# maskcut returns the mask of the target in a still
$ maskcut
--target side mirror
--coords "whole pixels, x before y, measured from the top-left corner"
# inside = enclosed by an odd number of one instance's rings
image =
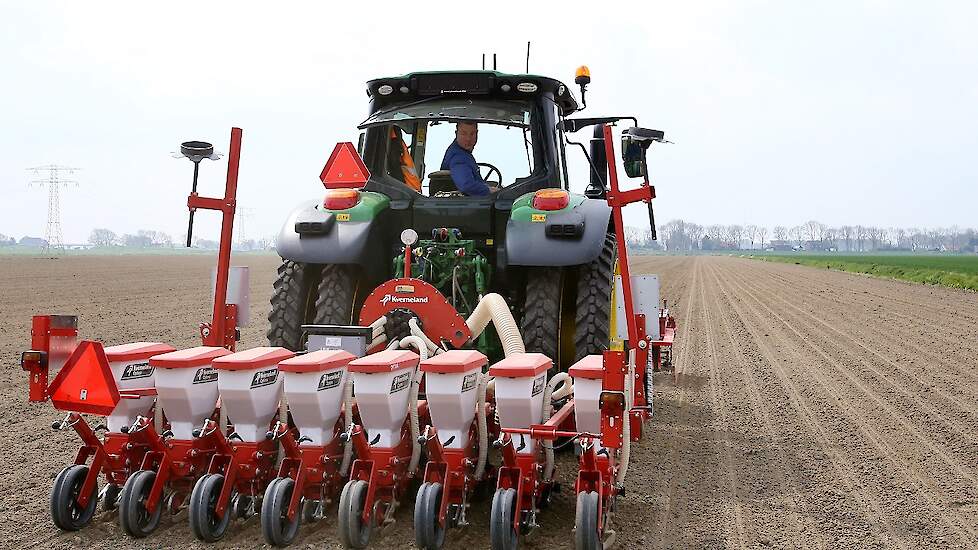
[[[627,176],[631,178],[636,178],[645,176],[646,172],[646,157],[645,153],[646,149],[639,141],[634,139],[631,135],[622,134],[622,158]]]
[[[663,131],[641,128],[637,126],[625,129],[622,134],[622,157],[626,173],[631,178],[647,176],[647,168],[646,153],[653,142],[665,142]]]
[[[363,153],[364,145],[366,134],[364,131],[359,134],[357,150],[361,158],[363,157]]]

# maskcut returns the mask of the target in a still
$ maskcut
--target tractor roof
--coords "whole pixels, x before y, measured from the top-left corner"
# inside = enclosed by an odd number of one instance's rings
[[[460,96],[487,96],[500,99],[515,99],[536,97],[543,93],[552,93],[554,100],[561,109],[563,115],[569,115],[578,109],[578,104],[567,86],[555,79],[540,75],[503,73],[496,71],[429,71],[408,73],[403,75],[373,79],[367,82],[367,94],[380,105],[424,97],[441,95]]]

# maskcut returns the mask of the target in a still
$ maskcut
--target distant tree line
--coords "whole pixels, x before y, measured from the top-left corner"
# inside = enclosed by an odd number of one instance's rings
[[[867,252],[888,251],[907,251],[978,252],[978,232],[973,228],[962,228],[957,226],[930,228],[919,227],[903,228],[891,228],[863,225],[846,225],[835,227],[813,220],[794,226],[777,225],[770,228],[760,225],[723,225],[719,224],[705,225],[674,219],[658,228],[657,241],[653,241],[649,229],[626,227],[626,242],[633,248],[656,248],[674,252],[733,250],[820,251]]]
[[[134,234],[128,234],[118,235],[109,229],[101,228],[95,228],[89,238],[89,243],[96,247],[164,248],[182,247],[186,242],[186,234],[182,235],[180,240],[175,243],[173,238],[168,234],[164,232],[149,230],[139,230]],[[237,240],[233,244],[234,250],[267,250],[273,248],[274,241],[267,237],[258,240],[252,239]],[[191,243],[193,248],[212,249],[219,249],[219,241],[200,237],[194,236]]]

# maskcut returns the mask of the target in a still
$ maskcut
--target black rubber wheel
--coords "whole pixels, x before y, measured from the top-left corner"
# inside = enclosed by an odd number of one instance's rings
[[[122,489],[119,485],[113,484],[108,484],[106,487],[102,496],[102,511],[109,512],[116,510],[118,507],[120,494]]]
[[[93,487],[92,493],[85,508],[78,506],[77,499],[89,470],[88,466],[75,464],[66,467],[58,474],[54,480],[50,497],[50,510],[53,522],[59,528],[66,531],[76,531],[86,526],[92,519],[96,510],[98,502],[98,488],[96,483]]]
[[[290,522],[287,516],[290,501],[295,484],[291,478],[277,478],[268,485],[264,495],[264,500],[261,512],[261,529],[265,539],[271,546],[282,547],[287,546],[293,542],[297,535],[300,521],[301,509]]]
[[[438,483],[426,483],[421,484],[415,504],[414,527],[415,527],[416,545],[420,548],[427,550],[439,550],[444,546],[445,533],[446,529],[438,524],[442,493],[442,485]]]
[[[156,507],[152,514],[147,511],[147,499],[156,479],[156,472],[147,470],[140,470],[130,476],[123,487],[119,500],[119,515],[120,525],[126,533],[135,538],[143,538],[153,533],[159,524],[164,506],[162,494],[156,503]]]
[[[208,474],[201,477],[196,483],[190,496],[189,513],[189,520],[192,531],[197,539],[206,542],[215,542],[223,537],[229,525],[233,511],[230,506],[226,507],[225,512],[222,518],[218,518],[215,513],[218,498],[221,492],[225,476],[218,474]]]
[[[575,538],[575,550],[599,550],[603,548],[598,530],[598,492],[583,492],[578,493],[576,509]]]
[[[356,325],[358,320],[355,316],[359,287],[358,269],[354,266],[329,264],[322,267],[315,305],[315,312],[314,323],[330,325]]]
[[[495,494],[492,501],[490,523],[490,541],[492,550],[514,550],[518,548],[519,539],[514,524],[516,517],[516,489],[498,489]]]
[[[372,521],[363,522],[362,519],[368,486],[367,482],[360,480],[350,480],[344,487],[340,497],[338,508],[338,530],[341,541],[347,548],[362,549],[367,547],[372,533]]]
[[[271,298],[271,310],[268,316],[269,326],[267,337],[271,346],[284,347],[293,351],[300,351],[303,344],[301,325],[307,323],[312,317],[318,280],[319,266],[300,263],[284,259],[278,270],[278,277],[274,283]]]
[[[559,268],[530,268],[527,272],[527,280],[524,307],[520,330],[523,337],[526,351],[541,353],[552,359],[554,364],[554,373],[561,369],[560,344],[560,330],[563,276],[563,270]]]
[[[575,362],[588,355],[599,354],[609,348],[611,329],[610,325],[611,315],[612,294],[614,289],[614,270],[617,257],[616,239],[614,234],[607,234],[601,252],[595,260],[578,268],[575,320]]]

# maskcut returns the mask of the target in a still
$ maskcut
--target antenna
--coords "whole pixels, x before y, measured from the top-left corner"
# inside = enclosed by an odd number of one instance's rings
[[[493,53],[493,70],[495,71],[497,68],[496,57],[496,53]]]
[[[483,53],[482,56],[482,69],[484,72],[485,68],[485,53]]]
[[[64,249],[63,235],[61,224],[60,201],[60,189],[63,185],[66,189],[70,185],[78,186],[78,182],[74,180],[61,178],[60,173],[66,171],[70,174],[81,169],[51,164],[26,169],[38,176],[40,171],[46,170],[48,174],[47,179],[35,179],[30,182],[29,186],[33,185],[46,186],[48,190],[48,210],[44,250],[48,251],[52,249]]]
[[[530,41],[527,41],[526,65],[526,74],[529,74],[529,69],[530,49]]]

